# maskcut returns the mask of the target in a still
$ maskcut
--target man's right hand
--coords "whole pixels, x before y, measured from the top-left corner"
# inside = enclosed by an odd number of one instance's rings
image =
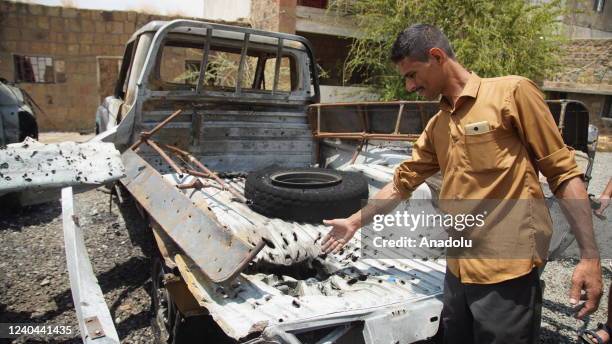
[[[602,194],[600,197],[599,202],[600,202],[600,206],[595,212],[596,215],[603,216],[603,214],[607,207],[609,206],[610,202],[610,197],[606,195]]]
[[[576,306],[581,298],[581,291],[585,291],[586,301],[583,306],[575,315],[576,318],[581,319],[585,316],[591,314],[597,310],[602,294],[602,285],[600,260],[597,258],[593,258],[589,259],[583,258],[577,265],[572,276],[570,295],[570,303],[572,306]]]
[[[343,219],[323,220],[323,223],[328,226],[333,226],[332,230],[323,238],[322,243],[322,252],[326,254],[331,252],[335,253],[339,251],[354,235],[358,228],[347,218]]]

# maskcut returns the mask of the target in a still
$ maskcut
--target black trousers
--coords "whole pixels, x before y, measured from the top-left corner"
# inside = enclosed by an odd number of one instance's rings
[[[444,343],[449,344],[453,343],[502,344],[530,344],[539,342],[539,333],[541,317],[542,299],[542,291],[537,271],[534,267],[529,274],[510,280],[494,284],[465,284],[447,270],[446,274],[443,300],[442,323],[444,334]]]

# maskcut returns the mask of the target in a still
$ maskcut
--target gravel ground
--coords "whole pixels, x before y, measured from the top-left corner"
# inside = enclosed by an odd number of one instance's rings
[[[78,325],[72,301],[64,252],[61,213],[61,204],[56,202],[27,208],[15,213],[0,214],[0,323],[40,323],[73,327],[73,331],[78,332]],[[102,188],[75,195],[75,204],[93,267],[116,325],[120,337],[124,343],[153,343],[153,336],[150,326],[150,310],[149,281],[151,244],[149,235],[134,207],[126,204],[118,207],[116,200],[109,212],[110,196]],[[80,338],[77,333],[71,336],[56,337],[38,342],[56,342],[81,343]],[[23,343],[20,337],[15,343]]]
[[[76,332],[72,335],[27,342],[59,342],[76,343],[80,342],[77,323],[69,285],[64,253],[60,202],[55,202],[12,211],[0,206],[0,323],[39,323],[69,326]],[[75,203],[93,266],[123,343],[153,343],[153,336],[150,326],[149,270],[152,247],[150,236],[135,209],[128,201],[119,206],[115,200],[109,212],[109,195],[102,188],[75,195]],[[542,343],[575,343],[578,331],[604,321],[607,310],[606,296],[601,302],[600,309],[585,322],[572,318],[568,302],[569,283],[576,260],[572,256],[570,247],[570,253],[565,260],[551,262],[547,265],[543,278],[546,282],[542,323]],[[590,191],[598,196],[612,172],[612,153],[599,152],[597,157]],[[596,221],[599,241],[610,247],[612,231]],[[605,295],[607,295],[612,274],[608,263],[604,263]],[[15,343],[26,342],[20,338]],[[612,216],[612,208],[607,215]]]

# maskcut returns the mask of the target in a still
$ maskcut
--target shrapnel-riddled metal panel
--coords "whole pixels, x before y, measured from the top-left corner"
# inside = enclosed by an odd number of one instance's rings
[[[428,338],[437,332],[445,265],[444,260],[401,259],[359,259],[360,235],[356,236],[346,247],[341,254],[321,256],[320,241],[330,228],[322,225],[299,223],[266,217],[252,211],[247,205],[233,201],[230,193],[214,187],[206,187],[198,191],[186,190],[182,191],[197,205],[205,204],[232,233],[248,242],[265,238],[268,243],[255,258],[253,265],[239,275],[230,286],[224,288],[211,282],[193,266],[189,269],[195,276],[198,300],[210,313],[226,334],[237,339],[269,329],[297,332],[319,326],[326,327],[361,321],[365,322],[364,337],[367,343],[383,335],[411,342]],[[175,174],[165,174],[164,179],[169,183],[189,183],[191,176],[180,177]],[[223,180],[240,191],[244,189],[244,177],[234,177]],[[299,271],[306,266],[314,272],[311,277],[299,276]],[[415,324],[419,326],[402,325],[401,329],[391,326],[396,320]],[[283,266],[288,267],[280,272],[269,266]]]
[[[312,133],[307,120],[305,106],[257,106],[245,105],[219,106],[191,111],[187,111],[162,129],[155,137],[159,142],[175,145],[189,151],[208,167],[219,172],[251,171],[275,164],[286,167],[301,167],[308,166],[313,162],[314,147]],[[143,113],[142,130],[150,130],[160,121],[162,111],[152,111]],[[164,163],[155,153],[143,147],[142,156],[157,168],[163,171],[168,171]]]
[[[23,142],[12,144],[0,148],[0,195],[10,192],[29,190],[39,190],[45,188],[56,188],[79,185],[97,185],[116,181],[124,175],[124,169],[119,153],[112,143],[91,142],[85,143],[65,142],[53,144],[44,144],[27,137]]]

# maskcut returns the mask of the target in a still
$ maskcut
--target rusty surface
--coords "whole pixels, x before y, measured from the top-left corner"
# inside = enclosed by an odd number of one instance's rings
[[[236,276],[251,260],[263,246],[263,240],[253,246],[241,240],[204,212],[201,207],[196,205],[180,190],[166,181],[157,171],[132,150],[127,150],[122,156],[126,169],[126,176],[121,181],[151,217],[173,241],[182,252],[189,257],[210,280],[217,283],[229,280]]]
[[[421,135],[413,134],[382,134],[360,133],[351,133],[329,132],[321,132],[314,135],[316,139],[330,138],[336,138],[356,140],[373,139],[395,141],[415,141]]]
[[[229,191],[239,200],[244,203],[246,202],[246,198],[239,192],[230,186],[224,183],[214,172],[209,169],[193,156],[187,152],[180,149],[176,147],[169,145],[165,145],[166,148],[176,153],[181,155],[186,158],[192,163],[202,170],[206,174],[211,178],[217,182],[223,189]]]
[[[140,136],[140,139],[131,146],[130,149],[135,150],[146,140],[151,136],[153,135],[171,121],[182,113],[182,109],[179,109],[166,118],[158,124],[152,129],[150,131],[142,132]]]
[[[159,147],[153,140],[147,139],[143,140],[139,142],[143,142],[147,144],[152,148],[174,169],[176,173],[182,174],[183,172],[181,168]]]

